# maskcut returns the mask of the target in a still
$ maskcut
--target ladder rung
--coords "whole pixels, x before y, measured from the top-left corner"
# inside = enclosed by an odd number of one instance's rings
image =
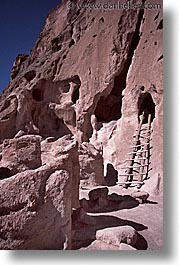
[[[143,151],[138,151],[127,153],[130,154],[134,154],[141,153],[148,152],[148,150],[141,150]]]
[[[144,128],[139,130],[142,131],[144,130],[146,132],[153,132],[152,128],[151,130],[147,128],[147,129]],[[136,131],[139,131],[137,128]]]
[[[147,157],[143,158],[137,158],[127,159],[123,162],[125,162],[133,160],[145,160],[149,158]],[[134,161],[134,163],[135,163],[135,162]]]
[[[118,185],[127,184],[144,184],[144,181],[133,181],[129,182],[131,181],[127,181],[125,182],[117,182]]]
[[[122,169],[135,168],[133,169],[138,168],[149,166],[149,164],[144,164],[146,165],[133,166],[128,166],[120,168]]]
[[[151,140],[152,138],[149,137],[151,136],[147,137],[142,135],[141,134],[139,138],[143,138]],[[133,135],[133,138],[135,138],[139,136]]]
[[[132,146],[129,148],[134,148],[137,147],[135,148],[142,146],[149,145],[151,143],[147,143],[145,144],[141,144]]]
[[[117,176],[135,176],[142,175],[146,175],[148,173],[141,173],[135,174],[137,173],[133,174],[135,173],[132,173],[128,174],[120,174]]]

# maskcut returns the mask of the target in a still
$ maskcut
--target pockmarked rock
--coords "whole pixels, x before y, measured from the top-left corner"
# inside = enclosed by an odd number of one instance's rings
[[[137,240],[137,232],[133,227],[127,226],[120,226],[122,227],[117,227],[107,228],[100,230],[99,229],[96,233],[96,239],[104,242],[105,243],[120,247],[120,244],[123,243],[134,246]]]

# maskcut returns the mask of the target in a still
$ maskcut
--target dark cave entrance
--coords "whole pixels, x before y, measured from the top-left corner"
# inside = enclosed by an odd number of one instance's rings
[[[75,105],[76,103],[76,102],[79,98],[79,87],[81,86],[77,86],[73,92],[72,95],[72,101]]]
[[[147,123],[148,121],[148,115],[151,114],[151,123],[155,117],[155,104],[150,93],[148,92],[144,93],[143,93],[139,96],[138,103],[138,119],[139,121],[139,117],[144,111],[144,117],[143,124]]]
[[[0,167],[0,180],[2,180],[8,178],[12,176],[11,170],[9,168],[5,167]]]
[[[123,95],[122,97],[122,92],[125,88],[126,84],[126,72],[125,74],[123,70],[120,75],[115,77],[114,82],[113,88],[111,92],[107,97],[101,96],[98,102],[94,113],[98,122],[109,122],[111,121],[120,119],[122,115],[121,109],[122,107],[122,101]]]
[[[71,99],[74,105],[75,103],[76,105],[77,100],[79,100],[80,95],[80,91],[81,81],[78,75],[74,76],[71,80],[73,86],[73,90],[72,94]]]
[[[108,186],[112,186],[117,184],[118,178],[118,171],[116,170],[115,169],[113,165],[108,163],[107,166],[107,172],[105,178],[105,180]]]
[[[33,88],[32,95],[34,100],[38,102],[41,102],[43,99],[43,94],[41,90],[36,88],[34,90]]]

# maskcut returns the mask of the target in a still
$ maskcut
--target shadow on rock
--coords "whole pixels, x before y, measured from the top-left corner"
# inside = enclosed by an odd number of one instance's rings
[[[84,198],[80,200],[80,205],[86,212],[91,213],[98,213],[111,212],[120,210],[125,209],[130,209],[138,206],[139,204],[138,200],[135,199],[129,195],[124,195],[124,196],[113,193],[106,198],[99,198],[95,200],[90,200],[84,199]]]
[[[138,234],[137,242],[136,243],[135,248],[138,250],[147,250],[148,246],[148,244],[146,240],[142,235]]]
[[[114,169],[116,168],[113,167],[113,165],[108,163],[107,166],[107,173],[105,177],[105,179],[107,186],[111,186],[116,185],[116,184],[118,180],[118,171]]]
[[[114,227],[129,226],[133,227],[136,231],[142,231],[147,229],[149,227],[147,227],[142,224],[128,220],[121,219],[117,217],[101,215],[102,216],[89,216],[91,222],[92,219],[93,221],[94,225],[83,224],[85,223],[80,223],[80,220],[73,224],[73,249],[78,249],[86,247],[90,245],[96,238],[96,233],[97,231],[105,228]],[[139,235],[136,245],[136,249],[147,249],[147,243],[143,236]]]

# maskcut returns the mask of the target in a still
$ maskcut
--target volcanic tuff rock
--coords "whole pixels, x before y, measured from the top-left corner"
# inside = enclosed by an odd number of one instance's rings
[[[163,112],[162,63],[163,59],[162,50],[162,32],[163,26],[162,9],[119,9],[111,10],[78,8],[75,4],[73,9],[68,9],[66,5],[67,1],[63,1],[60,5],[49,13],[44,26],[35,45],[28,55],[21,54],[16,57],[11,74],[11,81],[0,96],[0,218],[0,248],[22,249],[27,248],[62,249],[70,248],[71,234],[71,216],[72,208],[79,209],[79,184],[86,186],[111,184],[115,185],[117,181],[124,181],[123,175],[127,174],[124,170],[133,141],[133,136],[136,132],[142,113],[150,114],[151,120],[151,144],[148,164],[148,170],[143,189],[147,192],[162,195],[163,172],[162,167],[162,137],[163,131],[162,122]],[[108,179],[112,171],[114,176],[114,181]],[[143,130],[146,130],[146,117],[144,117]],[[153,3],[162,3],[161,0],[154,0]],[[134,4],[139,1],[133,0]]]
[[[53,149],[46,152],[43,149],[43,158],[42,156],[43,165],[39,165],[35,170],[28,169],[9,178],[0,181],[0,249],[71,249],[71,220],[72,208],[79,208],[79,172],[78,151],[76,142],[67,137],[63,139],[64,150],[63,151],[60,141],[54,142],[59,156],[53,156]],[[26,150],[28,152],[28,145]]]

